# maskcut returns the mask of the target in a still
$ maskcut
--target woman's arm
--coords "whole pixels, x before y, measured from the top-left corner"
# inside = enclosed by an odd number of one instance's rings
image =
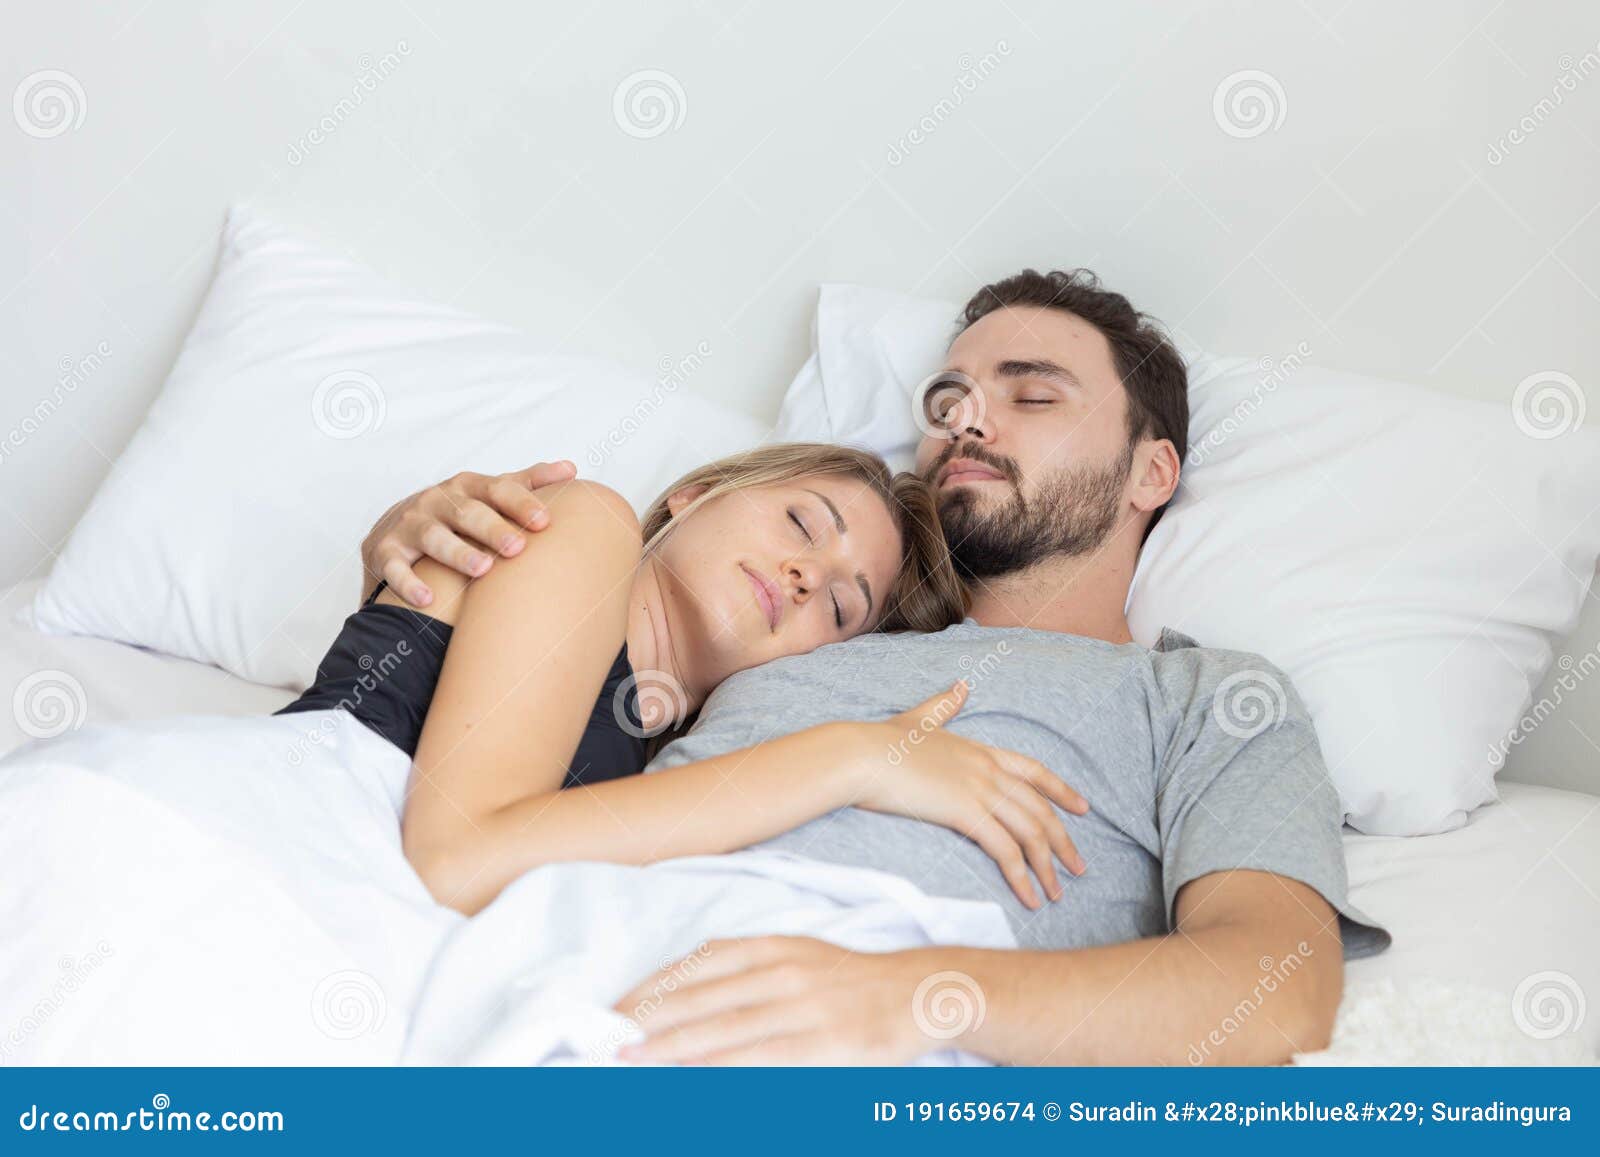
[[[848,803],[854,770],[841,755],[838,735],[821,729],[765,745],[748,767],[744,751],[675,770],[670,776],[638,776],[563,791],[567,767],[625,634],[629,596],[641,546],[637,520],[624,499],[593,483],[571,483],[542,489],[538,496],[554,516],[535,548],[470,582],[437,563],[418,565],[437,596],[430,613],[454,626],[443,669],[421,734],[403,826],[406,853],[435,897],[466,912],[478,910],[521,873],[541,864],[585,859],[640,863],[673,856],[731,850],[777,834]],[[819,770],[802,778],[792,775],[796,765]],[[737,768],[741,782],[734,788],[727,779]],[[380,601],[399,601],[386,591]]]
[[[904,733],[955,717],[965,696],[962,685],[883,723],[829,724],[656,774],[563,789],[567,766],[626,631],[627,601],[640,550],[638,523],[622,498],[592,483],[570,483],[540,492],[552,516],[536,547],[470,583],[437,564],[423,563],[423,575],[438,591],[437,614],[455,625],[441,677],[421,735],[403,826],[406,854],[435,898],[466,913],[477,912],[518,876],[543,864],[580,860],[634,863],[741,849],[850,804],[917,817],[962,832],[990,853],[1025,903],[1039,904],[1027,873],[1030,866],[1051,897],[1060,893],[1050,858],[1081,871],[1081,862],[1050,804],[1084,811],[1083,800],[1035,761],[958,738],[937,725],[908,748]],[[890,749],[911,751],[911,757],[891,762]]]

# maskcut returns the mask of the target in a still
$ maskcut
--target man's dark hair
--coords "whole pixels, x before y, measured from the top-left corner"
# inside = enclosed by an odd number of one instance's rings
[[[964,307],[958,329],[964,330],[999,308],[1027,306],[1061,309],[1093,325],[1108,341],[1116,369],[1127,394],[1127,426],[1130,446],[1145,437],[1170,440],[1181,464],[1186,456],[1189,415],[1186,368],[1180,355],[1157,322],[1134,308],[1124,295],[1103,289],[1094,272],[1084,269],[1043,273],[1028,269],[979,289]],[[1165,509],[1165,504],[1154,512],[1148,527],[1153,528]]]

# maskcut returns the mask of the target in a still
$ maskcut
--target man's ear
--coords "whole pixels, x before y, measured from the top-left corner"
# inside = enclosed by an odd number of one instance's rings
[[[667,502],[670,513],[674,518],[695,501],[701,497],[711,488],[707,482],[684,487],[668,496]]]
[[[1180,462],[1172,441],[1165,439],[1144,440],[1137,446],[1130,476],[1133,486],[1131,500],[1136,509],[1146,513],[1153,512],[1170,500],[1178,484],[1180,473]]]

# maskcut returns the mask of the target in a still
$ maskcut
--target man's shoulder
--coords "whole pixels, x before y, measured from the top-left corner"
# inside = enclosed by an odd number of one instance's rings
[[[1279,718],[1305,711],[1288,674],[1266,657],[1254,652],[1203,645],[1190,636],[1171,628],[1163,628],[1151,650],[1153,667],[1169,706],[1181,711],[1190,706],[1210,711],[1218,699],[1243,697],[1247,701],[1261,701]]]

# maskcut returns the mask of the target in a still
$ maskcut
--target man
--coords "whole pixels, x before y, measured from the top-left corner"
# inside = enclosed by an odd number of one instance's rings
[[[1175,491],[1188,436],[1183,363],[1157,327],[1086,272],[1026,272],[980,289],[965,308],[918,468],[936,489],[954,560],[974,592],[969,622],[926,636],[867,636],[738,674],[710,696],[695,731],[666,750],[655,766],[670,766],[835,718],[885,718],[965,675],[970,698],[949,729],[1045,761],[1091,801],[1091,813],[1068,821],[1088,869],[1035,912],[1011,897],[995,865],[960,835],[900,817],[844,808],[762,846],[900,874],[932,894],[992,900],[1004,909],[1022,948],[1009,952],[946,947],[856,955],[817,940],[781,938],[714,943],[686,982],[649,977],[617,1007],[626,1012],[653,992],[639,1059],[738,1063],[901,1062],[951,1044],[1005,1064],[1274,1063],[1327,1044],[1342,989],[1342,958],[1382,950],[1389,938],[1347,904],[1338,807],[1306,711],[1284,676],[1260,657],[1209,649],[1169,630],[1151,651],[1133,644],[1124,611],[1141,544]],[[440,486],[392,510],[367,543],[368,568],[413,591],[409,563],[425,552],[478,574],[493,561],[458,535],[507,551],[519,548],[517,525],[539,525],[523,479],[471,477]]]

